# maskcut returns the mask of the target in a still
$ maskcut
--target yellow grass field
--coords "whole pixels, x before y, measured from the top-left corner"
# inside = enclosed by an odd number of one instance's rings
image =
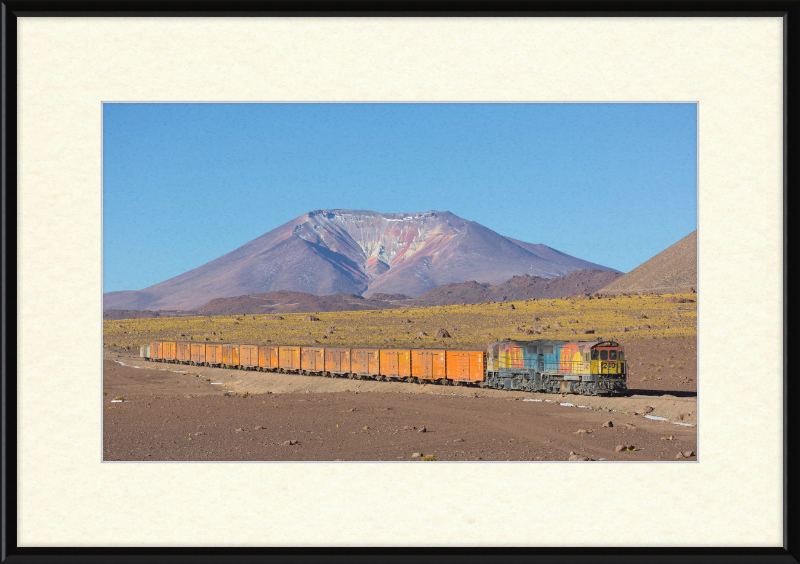
[[[594,340],[598,338],[618,340],[695,337],[697,325],[697,295],[675,294],[621,296],[606,298],[570,298],[385,310],[257,315],[174,317],[104,321],[103,338],[107,347],[138,349],[139,345],[155,340],[167,340],[259,344],[371,347],[481,349],[491,342],[507,338],[523,340],[549,339],[564,340]],[[696,300],[689,303],[675,303],[666,299],[684,297]],[[439,328],[447,330],[451,338],[435,338]],[[309,314],[318,317],[320,321],[305,321]],[[595,334],[586,334],[592,328]]]

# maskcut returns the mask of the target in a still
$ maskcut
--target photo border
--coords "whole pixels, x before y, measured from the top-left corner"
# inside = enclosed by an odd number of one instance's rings
[[[3,415],[2,452],[3,521],[2,562],[120,562],[146,560],[150,562],[246,562],[265,555],[278,562],[341,560],[351,562],[373,561],[376,555],[388,563],[412,556],[427,562],[444,558],[479,562],[500,555],[509,562],[534,559],[538,562],[699,562],[800,562],[800,495],[799,428],[800,382],[789,378],[786,351],[788,340],[788,221],[790,193],[798,188],[800,102],[798,95],[800,40],[800,0],[759,2],[755,0],[649,2],[645,1],[599,2],[566,0],[559,2],[447,3],[285,2],[156,2],[152,1],[96,2],[21,1],[5,0],[2,6],[3,135],[2,142],[2,284],[2,409]],[[89,16],[118,17],[254,16],[271,17],[602,17],[783,17],[784,21],[784,144],[783,277],[784,479],[784,546],[771,548],[708,547],[524,548],[260,548],[43,548],[20,548],[17,544],[17,459],[16,448],[17,338],[15,330],[17,315],[16,263],[17,157],[17,103],[16,26],[18,17],[85,17]]]

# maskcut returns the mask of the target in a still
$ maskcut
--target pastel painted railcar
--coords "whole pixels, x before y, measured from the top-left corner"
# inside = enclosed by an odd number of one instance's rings
[[[349,348],[332,347],[324,349],[324,362],[326,375],[331,376],[342,376],[351,374],[351,352]]]
[[[447,379],[446,366],[446,349],[438,350],[416,349],[411,351],[411,356],[412,376],[417,383],[443,381]]]
[[[223,362],[223,344],[216,344],[206,343],[206,366],[217,367],[221,367]]]
[[[549,391],[554,392],[558,386],[548,374],[557,374],[560,360],[561,348],[566,341],[547,340],[531,341],[516,341],[506,340],[493,343],[487,347],[487,366],[485,386],[500,389],[535,391]]]
[[[191,343],[187,342],[176,342],[176,361],[183,364],[188,364],[191,360]]]
[[[561,384],[560,391],[584,394],[613,395],[627,394],[627,368],[623,347],[613,341],[594,341],[588,342],[567,343],[562,348],[562,359],[560,371],[564,376],[565,383]]]
[[[354,349],[351,350],[351,369],[356,379],[373,378],[378,377],[380,368],[379,349],[362,348]]]
[[[140,357],[142,357],[146,359],[151,359],[150,350],[151,345],[149,343],[147,344],[140,345]]]
[[[314,375],[321,374],[325,371],[324,364],[324,347],[301,347],[300,357],[301,367],[301,372],[304,374],[310,374]]]
[[[301,368],[301,364],[300,353],[301,347],[297,346],[279,346],[279,371],[283,373],[292,372],[298,372]]]
[[[485,377],[486,363],[486,359],[487,355],[486,351],[472,351],[446,350],[446,371],[447,379],[441,383],[457,385],[468,384],[479,384],[483,382]]]
[[[239,346],[239,366],[243,369],[253,369],[258,368],[258,346],[254,345],[248,345],[244,344]]]
[[[382,380],[404,380],[410,382],[412,377],[411,364],[411,351],[408,349],[381,349],[379,355],[379,374]]]
[[[222,368],[237,368],[240,362],[239,355],[239,344],[224,344],[222,348]]]
[[[206,360],[206,345],[203,343],[192,343],[190,349],[190,363],[195,366],[205,365]]]
[[[260,345],[258,348],[258,366],[261,371],[276,371],[280,368],[279,361],[279,346],[272,346]]]

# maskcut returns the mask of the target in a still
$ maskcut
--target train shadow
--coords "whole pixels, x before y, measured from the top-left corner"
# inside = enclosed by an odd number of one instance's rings
[[[628,388],[629,394],[634,395],[647,396],[654,397],[671,396],[679,398],[686,398],[697,397],[697,391],[668,391],[645,389]]]

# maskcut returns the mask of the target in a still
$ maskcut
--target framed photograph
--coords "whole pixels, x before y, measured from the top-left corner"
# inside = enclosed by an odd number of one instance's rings
[[[798,2],[536,3],[509,6],[313,5],[94,3],[3,2],[4,422],[4,560],[236,561],[260,556],[280,560],[405,558],[482,560],[500,556],[544,561],[800,561],[798,514],[797,384],[786,373],[786,194],[798,181]],[[697,147],[672,168],[649,162],[617,197],[649,199],[637,211],[691,208],[677,177],[696,168],[697,338],[696,406],[689,464],[649,457],[634,464],[498,458],[421,462],[340,461],[248,463],[246,458],[161,457],[149,463],[136,438],[163,439],[98,410],[98,395],[105,390],[102,361],[138,342],[123,321],[104,341],[104,292],[142,289],[135,267],[147,253],[116,245],[103,221],[149,224],[155,233],[140,246],[151,247],[180,224],[147,202],[178,195],[159,183],[181,183],[180,197],[230,195],[224,174],[209,183],[206,163],[167,162],[200,137],[212,116],[191,114],[203,108],[235,107],[236,131],[258,137],[259,117],[246,108],[301,108],[287,118],[303,136],[259,137],[259,143],[290,142],[309,148],[290,174],[314,174],[314,146],[349,119],[309,115],[309,106],[346,108],[453,108],[608,107],[691,108]],[[486,143],[513,155],[515,140],[532,121],[525,115],[487,113],[473,124]],[[580,233],[598,247],[622,246],[638,235],[634,225],[667,221],[668,213],[622,217]],[[575,137],[587,135],[609,163],[638,153],[586,126],[561,120],[551,141],[570,148]],[[452,170],[452,199],[489,198],[514,179],[498,174],[497,187],[464,182],[480,153]],[[678,131],[685,116],[665,112],[612,117],[625,126],[628,145],[640,143],[635,130],[647,120],[665,120]],[[116,292],[120,309],[148,309],[143,293]],[[163,398],[151,402],[159,420],[180,419],[184,414]],[[229,239],[232,226],[200,216],[197,222]],[[389,181],[374,189],[388,201],[403,197]],[[421,119],[412,114],[390,124],[414,143],[426,141],[403,132],[401,121]],[[198,306],[177,294],[165,309]],[[232,142],[247,167],[249,140]],[[335,341],[337,328],[302,338]],[[555,393],[586,390],[569,379]],[[215,143],[204,158],[211,163],[226,145]],[[326,175],[348,168],[340,154]],[[159,111],[193,107],[179,119]],[[282,198],[299,198],[298,183],[291,184]],[[108,265],[112,256],[120,278],[112,284]],[[401,287],[385,281],[366,294]],[[209,285],[227,276],[224,268],[209,275]],[[518,326],[519,333],[564,329]],[[402,385],[424,385],[404,372]],[[372,143],[393,146],[389,132]],[[420,211],[416,200],[396,212]],[[415,281],[416,297],[430,288]],[[440,142],[459,142],[453,130]],[[389,159],[386,167],[413,166]],[[575,219],[592,210],[578,205]],[[445,177],[430,181],[444,191]],[[201,441],[201,429],[184,440]],[[575,198],[564,180],[563,195]],[[103,192],[111,178],[115,192]]]

